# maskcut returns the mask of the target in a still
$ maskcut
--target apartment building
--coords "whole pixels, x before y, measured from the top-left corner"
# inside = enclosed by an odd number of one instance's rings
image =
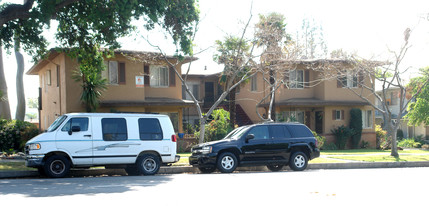
[[[182,100],[182,85],[173,68],[170,68],[163,58],[159,54],[155,53],[136,51],[116,50],[113,58],[105,59],[106,70],[102,72],[102,76],[107,79],[107,88],[102,94],[97,112],[134,112],[157,113],[165,114],[169,115],[177,132],[182,132],[183,109],[193,105],[192,101]],[[82,91],[81,82],[76,82],[73,78],[74,73],[78,68],[78,63],[76,59],[72,59],[63,52],[58,52],[52,48],[49,53],[47,58],[40,61],[31,67],[27,75],[39,75],[39,119],[40,129],[45,130],[59,116],[66,113],[77,112],[84,112],[85,108],[80,99]],[[186,57],[182,64],[197,60]],[[174,57],[170,56],[166,58],[174,63],[178,60]],[[181,63],[176,67],[181,73]],[[145,60],[144,56],[150,57]]]

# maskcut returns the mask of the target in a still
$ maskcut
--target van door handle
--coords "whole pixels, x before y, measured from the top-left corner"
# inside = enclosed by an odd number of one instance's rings
[[[84,135],[84,137],[91,137],[91,135]]]

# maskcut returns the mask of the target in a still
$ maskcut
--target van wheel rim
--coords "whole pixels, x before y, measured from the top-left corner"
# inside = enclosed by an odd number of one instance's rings
[[[146,171],[151,172],[155,170],[157,166],[157,165],[154,159],[148,158],[149,159],[145,159],[143,163],[143,166]]]
[[[64,162],[63,162],[60,160],[56,160],[51,163],[50,168],[53,173],[59,175],[57,174],[62,174],[65,170],[66,167],[65,166]]]
[[[228,169],[228,170],[233,168],[235,163],[234,164],[234,160],[233,158],[229,156],[226,156],[222,158],[221,164],[224,169]]]
[[[294,160],[294,163],[296,167],[301,168],[305,165],[305,158],[301,155],[297,155]]]

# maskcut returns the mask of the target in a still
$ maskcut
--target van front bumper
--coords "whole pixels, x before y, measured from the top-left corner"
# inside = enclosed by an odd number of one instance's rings
[[[25,158],[25,166],[30,167],[38,167],[43,166],[44,163],[43,160],[45,156],[46,155],[27,155]]]

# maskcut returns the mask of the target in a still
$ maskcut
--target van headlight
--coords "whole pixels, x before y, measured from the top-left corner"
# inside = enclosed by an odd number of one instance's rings
[[[201,149],[201,153],[204,154],[208,154],[212,152],[212,146],[205,146]]]
[[[40,150],[41,149],[41,145],[38,143],[33,143],[28,145],[29,150]]]

